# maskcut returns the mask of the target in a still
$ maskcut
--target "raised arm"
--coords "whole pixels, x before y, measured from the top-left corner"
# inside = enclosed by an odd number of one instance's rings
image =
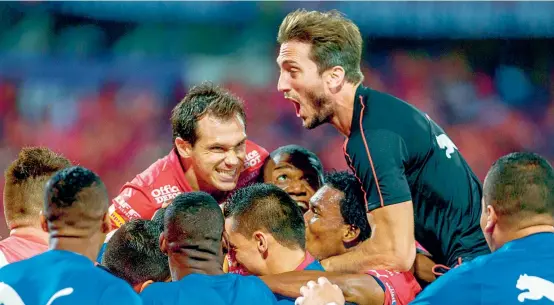
[[[284,296],[296,298],[300,296],[300,288],[310,281],[317,281],[319,277],[326,277],[332,284],[336,284],[343,292],[346,301],[362,305],[382,305],[384,301],[384,292],[382,288],[372,276],[364,274],[345,274],[329,272],[315,271],[294,271],[275,275],[269,275],[260,277],[270,288],[273,292]]]
[[[347,144],[347,158],[352,169],[360,180],[365,194],[368,211],[368,220],[372,230],[372,237],[345,254],[331,258],[322,262],[326,270],[340,272],[359,272],[359,270],[382,269],[401,271],[407,271],[411,269],[415,259],[414,214],[410,188],[405,175],[405,165],[408,161],[408,153],[403,139],[396,134],[386,130],[378,130],[365,134],[353,135]]]

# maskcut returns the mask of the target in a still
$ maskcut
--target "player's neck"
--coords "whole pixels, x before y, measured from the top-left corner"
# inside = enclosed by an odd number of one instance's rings
[[[218,262],[215,255],[211,258],[204,257],[203,259],[196,259],[185,254],[171,254],[169,257],[169,264],[172,280],[175,281],[181,280],[184,277],[191,274],[195,274],[216,275],[223,274],[223,264]]]
[[[193,191],[199,191],[200,189],[199,183],[195,173],[193,167],[188,159],[181,157],[180,157],[183,167],[185,179]]]
[[[498,249],[505,244],[514,240],[520,239],[534,234],[541,233],[554,233],[554,227],[549,225],[536,225],[538,226],[533,226],[513,231],[509,231],[499,234],[495,238],[495,248]]]
[[[97,258],[100,248],[101,242],[98,241],[96,237],[87,238],[79,237],[55,235],[51,235],[49,243],[50,245],[49,250],[61,250],[73,252],[84,256],[95,262]]]
[[[271,257],[270,261],[268,263],[268,270],[270,274],[278,274],[293,271],[304,261],[306,252],[301,249],[291,249],[278,245],[279,249],[275,249],[273,253],[270,253]]]
[[[20,237],[29,236],[38,239],[42,241],[46,244],[48,244],[49,238],[49,234],[43,231],[42,228],[33,226],[19,226],[12,228],[10,232],[10,236],[22,236]]]
[[[342,134],[347,137],[350,135],[351,128],[353,115],[354,106],[356,91],[360,84],[353,85],[349,83],[345,83],[342,89],[338,92],[334,98],[334,114],[332,118],[330,123]]]

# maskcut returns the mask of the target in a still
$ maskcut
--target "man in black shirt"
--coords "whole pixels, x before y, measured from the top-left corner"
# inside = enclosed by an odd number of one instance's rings
[[[344,151],[347,162],[363,185],[368,211],[368,219],[373,231],[372,237],[350,252],[322,262],[327,271],[355,271],[367,268],[406,271],[412,267],[415,257],[415,238],[432,254],[435,262],[451,267],[489,251],[479,225],[482,189],[480,182],[469,167],[454,144],[441,128],[426,115],[414,107],[392,96],[362,86],[363,76],[360,70],[362,43],[360,32],[356,25],[336,11],[324,12],[298,10],[286,16],[279,29],[278,40],[281,46],[277,62],[281,70],[278,88],[295,106],[297,116],[302,119],[304,127],[311,129],[325,123],[330,123],[346,136]]]

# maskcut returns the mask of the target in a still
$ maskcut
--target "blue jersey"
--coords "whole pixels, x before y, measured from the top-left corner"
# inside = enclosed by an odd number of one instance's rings
[[[314,259],[311,255],[307,254],[305,260],[296,270],[297,271],[303,270],[304,271],[325,271],[325,270],[319,261]],[[296,299],[284,296],[277,294],[275,294],[276,297],[279,303],[279,304],[288,305],[292,305],[294,304]]]
[[[143,304],[154,305],[166,305],[185,304],[192,305],[196,304],[225,305],[267,305],[276,304],[276,299],[271,291],[258,277],[252,276],[243,276],[235,274],[209,275],[197,274],[191,274],[176,282],[164,283],[154,283],[146,287],[141,294]]]
[[[10,264],[0,269],[0,304],[11,305],[91,305],[124,304],[129,305],[142,304],[140,298],[133,290],[131,286],[124,281],[95,266],[87,257],[72,252],[59,250],[52,250],[23,261]]]
[[[494,304],[503,305],[527,303],[535,305],[547,304],[552,305],[554,301],[554,233],[538,233],[507,243],[492,254],[479,257],[474,260],[449,271],[421,292],[412,304],[416,305],[433,304],[465,305],[469,304],[490,305]]]

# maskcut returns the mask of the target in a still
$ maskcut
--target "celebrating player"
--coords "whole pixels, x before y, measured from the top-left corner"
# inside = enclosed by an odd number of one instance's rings
[[[46,182],[59,170],[71,166],[70,161],[46,148],[30,147],[21,150],[17,159],[11,163],[5,172],[5,183],[3,199],[4,213],[8,227],[11,231],[9,237],[0,242],[0,267],[10,263],[31,257],[48,250],[48,233],[43,231],[40,225],[40,214],[43,204],[44,190]]]
[[[49,232],[50,250],[28,259],[8,265],[0,269],[0,303],[7,304],[115,304],[141,304],[140,298],[126,282],[97,267],[93,263],[104,240],[106,235],[110,230],[110,223],[108,215],[109,198],[105,187],[99,177],[89,170],[81,167],[70,167],[57,172],[47,183],[44,204],[44,213],[41,217],[41,225],[44,231]]]
[[[317,191],[310,201],[310,209],[305,215],[307,225],[306,236],[306,249],[318,259],[326,259],[343,254],[368,239],[372,233],[365,216],[364,195],[357,180],[352,174],[345,172],[339,172],[326,175],[325,185]],[[342,289],[348,301],[360,304],[408,304],[421,290],[412,273],[383,270],[366,269],[357,271],[364,274],[340,274],[334,273],[320,274],[311,272],[294,272],[278,276],[266,276],[262,278],[273,290],[291,297],[297,297],[299,287],[303,285],[309,280],[316,280],[320,276],[325,276]]]
[[[552,304],[554,299],[554,169],[545,159],[535,153],[512,153],[497,160],[487,174],[484,184],[483,206],[481,218],[481,226],[490,247],[494,253],[480,257],[449,272],[425,289],[412,304],[485,304],[519,304],[531,299],[530,304]]]
[[[156,222],[147,220],[136,219],[126,223],[114,233],[107,244],[102,260],[102,266],[106,268],[113,274],[123,279],[129,283],[137,293],[141,292],[146,286],[153,282],[163,282],[170,279],[170,273],[167,258],[161,251],[159,247],[159,237],[161,233],[160,227]]]
[[[280,68],[278,88],[295,107],[297,116],[302,120],[304,127],[311,129],[328,122],[347,137],[344,145],[346,161],[363,184],[370,225],[379,227],[370,238],[354,250],[328,259],[322,262],[326,270],[349,271],[376,269],[408,271],[412,266],[416,255],[415,238],[432,254],[437,263],[455,266],[462,260],[468,260],[490,252],[479,226],[481,184],[444,131],[426,115],[412,106],[394,97],[362,86],[363,76],[360,70],[362,40],[358,27],[336,11],[325,13],[314,11],[298,10],[287,15],[280,26],[278,36],[280,51],[277,61]]]
[[[304,221],[301,211],[294,201],[286,192],[274,185],[268,184],[256,184],[236,191],[225,206],[224,213],[226,218],[225,228],[229,250],[233,257],[252,274],[257,275],[275,274],[297,270],[325,270],[305,249],[305,230]]]
[[[263,168],[263,182],[273,184],[286,191],[297,203],[304,213],[308,210],[310,198],[323,183],[323,167],[317,155],[305,148],[297,145],[286,145],[278,148],[270,153],[270,157],[266,161]]]
[[[191,89],[182,101],[173,109],[171,120],[173,133],[174,147],[168,155],[156,162],[130,182],[124,185],[119,195],[114,199],[110,208],[110,217],[114,226],[119,227],[129,219],[151,219],[155,212],[165,203],[172,200],[182,192],[206,191],[220,202],[234,189],[257,179],[261,167],[268,154],[266,150],[246,139],[246,119],[242,101],[228,91],[209,83],[204,83]]]
[[[167,254],[173,282],[169,283],[154,283],[146,287],[141,294],[144,304],[261,304],[275,304],[275,297],[269,289],[259,278],[252,276],[242,276],[234,274],[223,274],[222,265],[223,261],[222,242],[224,220],[222,212],[215,199],[205,192],[192,192],[178,195],[172,204],[168,206],[164,214],[164,230],[160,239],[160,249]]]

